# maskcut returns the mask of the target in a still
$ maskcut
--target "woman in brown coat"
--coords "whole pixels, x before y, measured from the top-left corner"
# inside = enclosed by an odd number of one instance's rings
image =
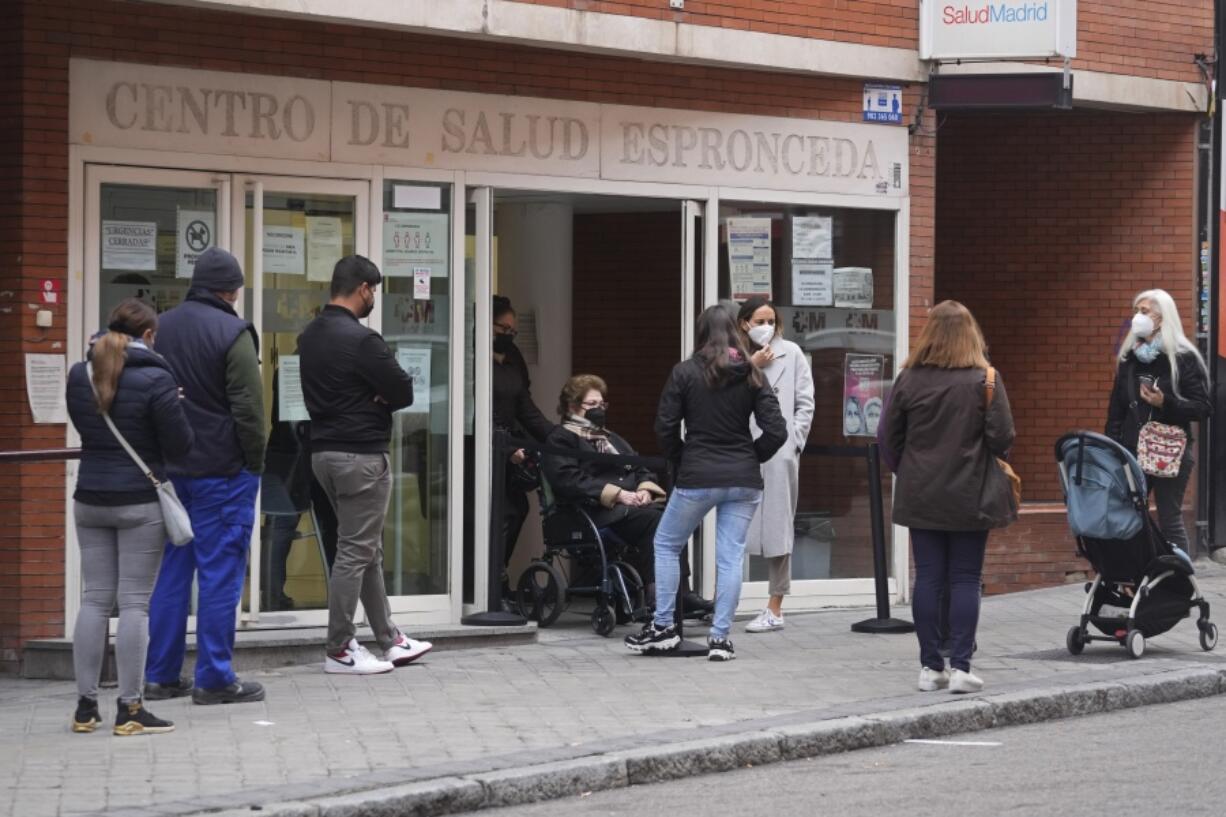
[[[956,301],[944,301],[931,310],[927,323],[893,387],[886,419],[887,457],[898,463],[892,521],[909,528],[916,570],[913,609],[922,663],[918,686],[924,691],[948,688],[953,692],[976,692],[984,682],[969,671],[978,618],[981,576],[988,531],[1009,524],[1016,516],[1011,490],[995,458],[1004,455],[1014,442],[1014,425],[1003,383],[997,374],[991,403],[987,403],[986,376],[988,365],[982,333],[970,311]],[[952,675],[946,671],[939,649],[939,594],[947,582],[950,589],[950,630]]]

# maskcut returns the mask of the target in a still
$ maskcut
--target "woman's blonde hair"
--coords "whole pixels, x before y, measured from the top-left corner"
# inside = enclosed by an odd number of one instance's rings
[[[119,379],[125,365],[127,348],[130,342],[140,338],[149,330],[157,331],[157,315],[153,308],[136,298],[126,298],[114,308],[109,317],[107,332],[93,344],[92,355],[93,382],[97,395],[99,410],[103,413],[109,412],[118,388]]]
[[[589,391],[595,389],[600,393],[603,399],[607,399],[607,383],[598,376],[590,374],[577,374],[568,379],[560,392],[557,410],[560,417],[564,419],[571,415],[570,406],[582,403],[583,399]]]
[[[933,307],[929,314],[927,322],[903,368],[926,366],[950,369],[967,368],[978,368],[987,369],[986,345],[980,327],[969,310],[958,301],[946,300]]]

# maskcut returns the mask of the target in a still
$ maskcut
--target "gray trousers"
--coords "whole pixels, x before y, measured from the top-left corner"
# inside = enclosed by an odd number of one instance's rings
[[[156,502],[136,505],[96,506],[76,502],[73,508],[80,552],[83,587],[82,601],[73,632],[73,661],[79,696],[96,699],[111,612],[118,603],[119,621],[115,645],[120,701],[127,703],[141,699],[148,640],[148,606],[162,559],[166,536],[160,505]]]
[[[326,647],[329,653],[340,652],[355,635],[354,619],[357,603],[361,601],[379,646],[385,651],[395,643],[399,632],[392,620],[383,575],[383,529],[391,491],[392,481],[388,454],[363,454],[325,451],[312,453],[312,469],[335,511],[338,522],[337,550],[329,582],[329,621]]]
[[[1153,492],[1158,518],[1158,527],[1166,539],[1189,554],[1189,542],[1183,518],[1182,506],[1188,483],[1195,468],[1194,461],[1190,455],[1182,460],[1178,476],[1171,478],[1147,477]]]
[[[790,594],[791,578],[791,553],[775,557],[765,557],[768,568],[768,576],[769,596],[785,596]]]

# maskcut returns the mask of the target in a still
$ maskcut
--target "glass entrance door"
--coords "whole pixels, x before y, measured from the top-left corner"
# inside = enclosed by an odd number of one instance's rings
[[[297,337],[328,301],[333,267],[340,258],[353,254],[368,255],[369,183],[363,181],[237,176],[232,189],[235,250],[247,278],[238,309],[255,326],[260,338],[260,354],[268,443],[258,509],[259,524],[254,532],[243,609],[248,620],[264,626],[326,623],[328,574],[336,550],[336,520],[327,499],[310,470],[309,419],[301,393]]]

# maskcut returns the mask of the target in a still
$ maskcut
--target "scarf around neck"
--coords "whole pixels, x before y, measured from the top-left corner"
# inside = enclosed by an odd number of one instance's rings
[[[615,455],[619,453],[609,440],[609,433],[606,429],[598,428],[585,418],[568,415],[563,423],[563,428],[588,441],[593,444],[598,453]]]

